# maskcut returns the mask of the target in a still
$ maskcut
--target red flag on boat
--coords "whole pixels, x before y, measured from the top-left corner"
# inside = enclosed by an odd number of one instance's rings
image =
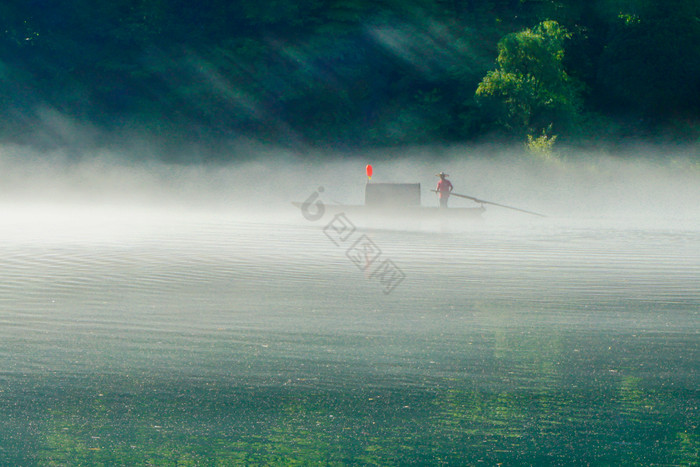
[[[372,180],[371,179],[373,173],[373,169],[372,166],[368,164],[366,167],[366,172],[368,179]]]

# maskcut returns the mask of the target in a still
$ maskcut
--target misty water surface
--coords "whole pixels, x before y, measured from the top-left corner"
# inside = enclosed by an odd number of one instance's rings
[[[372,222],[352,217],[355,230],[330,230],[332,214],[310,222],[289,201],[303,201],[322,185],[324,204],[362,203],[365,161],[322,163],[316,159],[210,166],[131,165],[98,158],[81,162],[43,161],[4,147],[0,177],[0,463],[22,465],[107,465],[328,464],[332,465],[479,464],[644,464],[690,465],[698,462],[700,291],[700,186],[694,164],[597,158],[575,163],[488,159],[421,159],[412,154],[392,162],[375,163],[374,181],[422,183],[426,206],[435,171],[447,170],[459,192],[548,214],[545,219],[490,207],[480,222]],[[352,248],[372,244],[372,262]],[[272,189],[260,193],[261,181]]]
[[[291,205],[283,221],[252,219],[235,212],[82,206],[34,205],[21,210],[4,208],[0,281],[0,403],[4,415],[0,424],[0,458],[3,463],[132,463],[297,462],[393,464],[418,463],[652,463],[683,464],[697,462],[700,310],[700,231],[694,226],[642,227],[616,222],[545,219],[432,224],[418,223],[412,228],[359,224],[347,242],[335,242],[324,229],[332,218],[309,222]],[[365,234],[405,276],[388,294],[386,284],[347,256],[351,242]]]

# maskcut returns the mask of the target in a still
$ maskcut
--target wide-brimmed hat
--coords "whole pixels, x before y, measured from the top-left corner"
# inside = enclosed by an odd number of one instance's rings
[[[435,174],[435,176],[444,177],[448,177],[449,175],[443,172],[439,172],[441,173]]]

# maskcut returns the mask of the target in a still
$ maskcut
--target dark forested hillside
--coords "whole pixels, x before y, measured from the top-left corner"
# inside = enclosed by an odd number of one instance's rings
[[[25,142],[35,137],[48,115],[59,115],[109,132],[138,127],[163,138],[178,136],[201,140],[242,136],[276,144],[348,147],[479,140],[496,135],[517,140],[548,131],[575,142],[594,137],[651,136],[697,139],[700,116],[700,3],[695,0],[602,0],[583,2],[572,0],[411,0],[283,0],[263,2],[252,0],[109,0],[26,0],[0,4],[0,138]],[[41,144],[61,144],[61,136],[44,134]]]

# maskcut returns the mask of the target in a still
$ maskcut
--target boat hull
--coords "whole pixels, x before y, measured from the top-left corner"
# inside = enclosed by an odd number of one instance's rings
[[[471,208],[457,207],[459,208],[444,208],[420,206],[405,206],[399,207],[352,205],[323,204],[325,217],[329,214],[334,215],[344,214],[350,218],[354,218],[414,220],[447,219],[479,219],[485,210],[483,206]],[[299,202],[292,202],[292,204],[301,210],[305,209],[303,203]]]

